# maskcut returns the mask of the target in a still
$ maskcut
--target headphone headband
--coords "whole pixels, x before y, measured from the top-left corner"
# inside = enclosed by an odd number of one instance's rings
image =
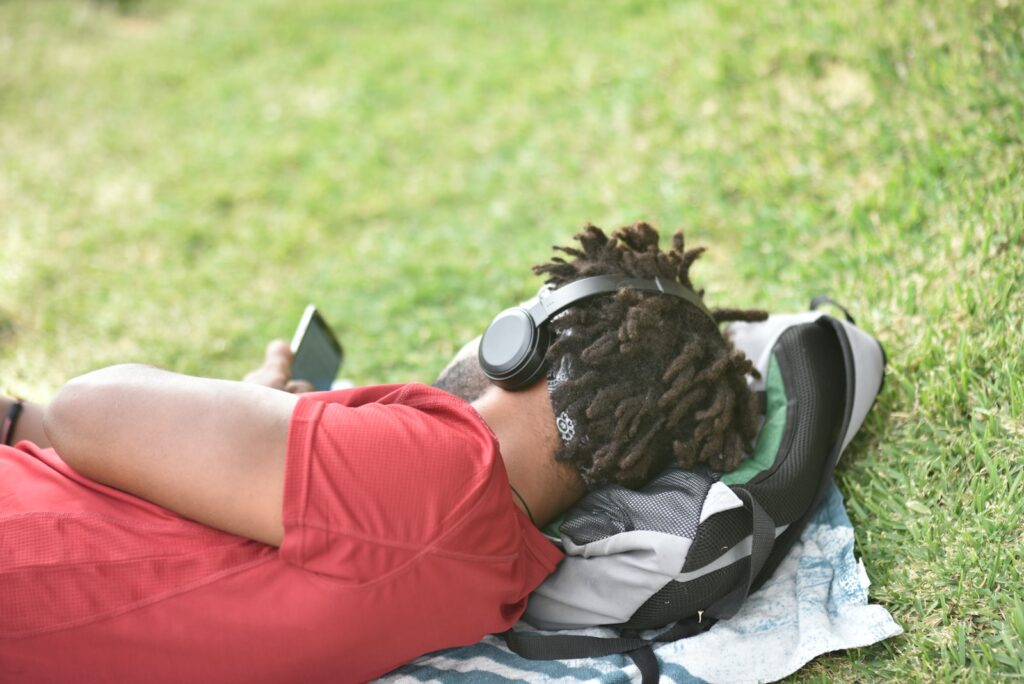
[[[694,291],[672,280],[631,278],[622,276],[600,275],[574,281],[555,290],[543,289],[534,297],[519,306],[504,311],[496,316],[482,336],[478,356],[481,368],[488,378],[507,390],[523,389],[539,379],[544,374],[544,358],[548,343],[549,334],[546,324],[556,315],[570,306],[592,297],[615,292],[623,288],[631,288],[646,292],[667,294],[684,300],[703,312],[717,328],[717,322]]]
[[[612,293],[624,288],[630,288],[646,292],[669,294],[685,300],[699,309],[717,326],[717,322],[694,291],[673,280],[664,280],[657,276],[653,280],[610,275],[598,275],[574,281],[554,290],[543,290],[534,297],[521,305],[532,317],[537,328],[562,311],[572,305],[595,296]]]

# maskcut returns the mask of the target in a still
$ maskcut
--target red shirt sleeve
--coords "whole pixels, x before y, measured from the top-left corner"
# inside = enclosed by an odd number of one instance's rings
[[[507,481],[493,433],[468,404],[442,391],[420,385],[374,387],[308,395],[299,400],[292,417],[287,456],[283,518],[286,533],[280,549],[281,557],[295,565],[354,584],[383,579],[427,552],[439,550],[491,557],[517,553],[521,541],[513,504],[509,506]],[[484,538],[459,530],[470,517],[474,527],[505,531]],[[473,543],[460,545],[458,540],[470,538]]]

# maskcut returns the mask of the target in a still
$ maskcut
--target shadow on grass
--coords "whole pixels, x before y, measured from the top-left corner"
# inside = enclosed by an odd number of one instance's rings
[[[120,14],[129,15],[135,13],[144,4],[144,0],[89,0],[92,5],[113,10]]]
[[[16,325],[12,316],[2,309],[0,309],[0,345],[5,345],[12,342],[16,336]]]

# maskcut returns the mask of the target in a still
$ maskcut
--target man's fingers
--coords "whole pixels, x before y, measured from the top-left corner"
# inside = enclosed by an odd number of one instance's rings
[[[293,355],[289,344],[283,340],[278,339],[270,342],[267,347],[265,355],[265,366],[272,366],[287,369],[289,376]]]
[[[296,394],[316,391],[312,384],[304,380],[290,380],[285,386],[285,390],[291,393]]]
[[[293,355],[287,342],[280,340],[274,340],[267,345],[264,361],[261,367],[249,373],[244,377],[244,381],[277,389],[284,389],[291,376],[291,366]]]

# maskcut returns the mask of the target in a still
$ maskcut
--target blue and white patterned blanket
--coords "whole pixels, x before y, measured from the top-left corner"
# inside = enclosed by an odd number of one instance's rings
[[[867,604],[869,582],[863,564],[853,557],[853,530],[840,493],[834,484],[801,537],[769,581],[749,598],[736,616],[695,637],[659,646],[656,650],[664,682],[762,682],[778,680],[794,672],[817,656],[830,651],[866,646],[903,632],[883,606]],[[489,636],[475,645],[439,651],[422,657],[384,677],[383,682],[505,683],[531,681],[615,683],[638,682],[641,675],[627,656],[559,661],[530,661],[511,653],[499,637]],[[596,628],[574,632],[598,636],[614,636],[611,630]]]

